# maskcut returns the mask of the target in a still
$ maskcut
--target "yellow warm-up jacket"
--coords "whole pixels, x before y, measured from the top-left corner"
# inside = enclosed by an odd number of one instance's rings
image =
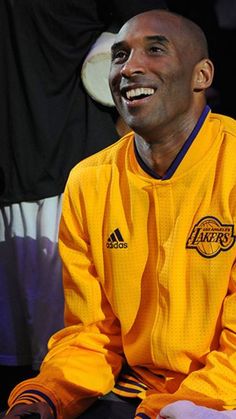
[[[54,335],[49,342],[49,351],[42,366],[40,375],[17,386],[10,396],[10,405],[23,401],[46,399],[60,418],[75,418],[99,396],[113,390],[119,394],[142,399],[137,411],[137,417],[155,418],[161,407],[173,401],[183,399],[220,410],[236,408],[236,255],[235,234],[236,212],[236,120],[206,111],[163,179],[159,178],[146,168],[135,148],[134,136],[131,132],[113,145],[81,162],[71,171],[65,191],[60,230],[60,251],[63,262],[66,307],[65,314],[67,327]],[[119,374],[126,364],[126,371]]]

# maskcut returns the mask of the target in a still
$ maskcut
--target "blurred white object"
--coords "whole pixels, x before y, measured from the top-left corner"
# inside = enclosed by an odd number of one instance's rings
[[[161,409],[160,413],[157,417],[157,419],[161,418],[166,419],[195,419],[193,418],[200,419],[225,419],[229,418],[234,419],[236,418],[236,410],[226,411],[220,411],[205,407],[196,405],[192,402],[183,400],[185,401],[178,401],[170,404]]]
[[[111,47],[114,41],[115,34],[110,32],[103,32],[92,47],[89,52],[83,64],[81,74],[82,81],[85,88],[88,94],[96,101],[106,106],[115,106],[112,97],[109,86],[108,77],[110,68],[111,58]]]

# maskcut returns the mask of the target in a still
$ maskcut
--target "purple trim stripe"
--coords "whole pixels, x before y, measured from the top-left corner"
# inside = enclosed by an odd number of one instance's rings
[[[147,415],[143,413],[137,413],[135,417],[135,418],[139,418],[137,417],[144,419],[150,419],[150,416]]]
[[[138,382],[137,381],[128,379],[122,376],[121,376],[119,380],[119,384],[121,384],[121,382],[129,384],[142,388],[142,389],[147,390],[147,386]]]
[[[131,388],[127,387],[117,384],[115,386],[116,389],[121,390],[127,393],[130,393],[137,394],[141,392],[141,390]]]
[[[20,397],[21,399],[24,394],[26,395],[25,399],[26,398],[27,399],[27,394],[31,394],[37,396],[37,395],[44,399],[48,404],[51,408],[53,412],[55,418],[57,418],[57,414],[55,406],[51,399],[43,393],[37,390],[26,390],[20,394],[14,401],[18,400]],[[36,400],[37,401],[38,401],[37,397]]]
[[[135,142],[134,143],[134,149],[136,158],[139,164],[146,173],[147,173],[154,178],[164,180],[170,179],[173,175],[182,160],[187,152],[199,131],[203,124],[207,116],[210,111],[210,106],[206,105],[198,121],[193,130],[177,155],[172,163],[163,177],[159,176],[155,171],[148,167],[139,154]]]

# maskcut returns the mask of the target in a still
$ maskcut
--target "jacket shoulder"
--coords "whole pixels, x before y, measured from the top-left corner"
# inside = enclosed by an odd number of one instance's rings
[[[226,115],[219,114],[215,113],[213,113],[210,115],[210,119],[213,120],[218,120],[216,121],[220,122],[222,131],[223,131],[228,134],[233,136],[236,137],[236,120],[233,118]]]

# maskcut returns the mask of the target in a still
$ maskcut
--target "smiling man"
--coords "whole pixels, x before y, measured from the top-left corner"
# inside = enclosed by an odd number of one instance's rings
[[[214,69],[208,54],[206,41],[201,29],[187,19],[169,12],[153,10],[136,16],[127,22],[120,31],[112,48],[110,87],[117,109],[132,131],[113,145],[79,163],[71,172],[65,191],[60,229],[60,251],[63,263],[66,307],[65,311],[66,327],[52,337],[49,343],[49,352],[44,361],[39,375],[18,385],[10,395],[8,419],[36,412],[44,419],[58,418],[72,419],[78,416],[84,419],[128,419],[132,418],[213,419],[236,418],[236,301],[235,234],[236,212],[236,173],[235,166],[236,144],[236,122],[229,117],[212,113],[206,102],[205,92],[212,82]]]
[[[132,20],[122,28],[112,49],[112,64],[110,76],[110,82],[114,100],[119,111],[128,124],[135,132],[135,140],[137,148],[145,162],[156,171],[158,175],[163,175],[190,134],[202,113],[206,104],[205,91],[211,84],[213,75],[213,63],[209,60],[206,40],[200,28],[191,22],[168,13],[151,12],[143,14]],[[156,15],[156,19],[150,17]]]

